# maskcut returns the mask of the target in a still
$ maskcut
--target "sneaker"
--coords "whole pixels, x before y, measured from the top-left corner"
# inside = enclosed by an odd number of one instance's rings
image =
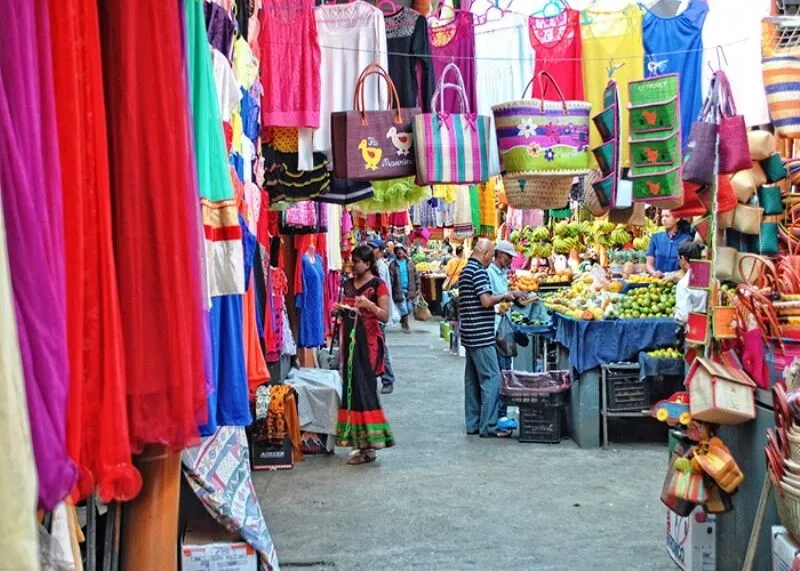
[[[393,384],[388,383],[384,382],[381,389],[381,394],[391,394],[393,391]]]

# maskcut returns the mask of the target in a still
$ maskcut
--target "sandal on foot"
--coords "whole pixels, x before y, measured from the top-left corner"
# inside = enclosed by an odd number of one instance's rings
[[[369,451],[360,451],[355,451],[351,454],[346,463],[349,465],[359,465],[373,462],[378,458],[373,450],[370,455]]]

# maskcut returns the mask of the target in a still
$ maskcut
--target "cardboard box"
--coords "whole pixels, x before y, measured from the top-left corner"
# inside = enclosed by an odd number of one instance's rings
[[[787,532],[783,526],[771,526],[773,571],[792,571],[800,568],[800,546]]]
[[[666,540],[668,552],[677,565],[684,571],[716,571],[716,517],[711,514],[706,514],[699,505],[688,517],[682,517],[667,509],[666,526]]]
[[[258,565],[258,558],[254,549],[239,536],[228,531],[215,521],[209,518],[203,518],[189,521],[185,527],[181,544],[181,551],[182,571],[257,571]]]

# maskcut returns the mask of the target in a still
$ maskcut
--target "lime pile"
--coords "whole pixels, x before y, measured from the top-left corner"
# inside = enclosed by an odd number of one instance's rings
[[[655,318],[665,318],[672,317],[675,304],[675,285],[661,282],[656,284],[651,284],[646,287],[637,288],[628,292],[621,304],[619,316],[620,319]]]
[[[664,348],[662,349],[658,349],[647,352],[647,355],[654,358],[659,358],[680,359],[684,356],[678,349],[674,348]]]

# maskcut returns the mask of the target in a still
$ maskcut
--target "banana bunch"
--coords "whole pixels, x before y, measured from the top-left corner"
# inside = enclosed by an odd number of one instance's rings
[[[610,233],[610,238],[613,244],[621,247],[627,244],[631,239],[631,234],[627,232],[624,225],[619,225]]]
[[[564,238],[569,236],[569,223],[565,221],[561,221],[556,223],[553,228],[553,232],[554,236],[560,237]]]
[[[580,249],[580,241],[575,237],[558,237],[553,238],[552,247],[555,252],[559,254],[569,254],[572,250],[576,250]]]
[[[644,251],[648,250],[650,240],[650,236],[641,236],[633,240],[633,246],[635,250]]]
[[[530,237],[533,241],[538,242],[548,242],[550,239],[550,233],[547,227],[543,226],[538,226],[540,227],[533,228],[530,233]]]

